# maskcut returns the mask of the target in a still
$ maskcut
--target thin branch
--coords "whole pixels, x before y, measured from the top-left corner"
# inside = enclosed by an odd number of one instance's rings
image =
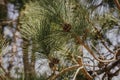
[[[100,62],[107,62],[105,63],[116,61],[116,57],[115,55],[113,59],[105,60],[99,59],[99,58],[95,56],[94,52],[90,49],[88,45],[84,43],[80,37],[81,36],[79,36],[74,33],[73,35],[74,35],[77,41],[80,45],[84,46],[84,47],[94,58],[95,59]],[[91,26],[95,26],[93,24],[87,17],[88,22],[89,22],[93,25]],[[94,27],[94,28],[95,28],[96,27]]]
[[[79,71],[81,71],[87,79],[88,80],[93,80],[93,77],[87,72],[85,68],[83,68]],[[78,63],[82,68],[83,64],[82,62],[83,62],[81,57],[78,56]]]
[[[68,72],[68,71],[76,69],[80,67],[79,65],[75,65],[64,69],[58,74],[54,75],[50,80],[54,80],[58,77],[66,72]]]
[[[115,54],[114,52],[109,49],[106,45],[103,37],[99,30],[95,27],[93,28],[96,30],[96,34],[97,32],[100,37],[98,38],[102,41],[101,42],[103,45],[110,53]]]
[[[91,49],[90,49],[88,45],[83,42],[80,38],[80,36],[77,36],[75,33],[74,35],[77,41],[80,45],[84,46],[85,49],[94,57],[97,61],[105,63],[104,62],[106,63],[111,62],[112,62],[116,60],[116,57],[112,58],[114,59],[104,60],[100,59],[97,57],[95,55]]]
[[[90,42],[92,47],[94,48],[96,52],[100,55],[100,53],[92,43],[93,42]]]
[[[118,75],[119,71],[120,73],[120,67],[117,71],[112,74],[113,76]]]
[[[11,24],[12,23],[17,22],[17,20],[8,20],[4,21],[1,21],[0,24],[1,25]]]
[[[92,65],[84,64],[84,66],[94,67],[93,68],[93,72],[95,73],[95,67],[99,67],[94,65],[96,64],[95,63],[94,60],[88,57],[84,57],[82,58],[86,58],[93,62],[93,66]]]
[[[76,63],[77,63],[76,59],[72,56],[72,61]]]
[[[93,5],[88,8],[89,10],[91,7],[92,11],[92,12],[96,9],[102,5],[103,5],[103,0],[100,4],[96,5],[93,6]]]
[[[120,4],[118,0],[114,0],[114,2],[119,10],[120,10]]]
[[[81,70],[85,76],[86,76],[87,80],[93,80],[93,77],[87,72],[85,68],[81,69]]]
[[[99,67],[97,66],[87,64],[84,64],[84,66],[95,67]],[[95,69],[94,68],[94,70],[95,70]]]
[[[78,68],[81,67],[82,63],[81,65],[81,60],[79,64],[80,65],[75,65],[64,69],[60,72],[58,73],[60,74],[57,74],[50,78],[50,80],[54,80],[60,76],[60,75],[64,74],[64,73]],[[82,72],[86,74],[84,75],[88,75],[91,76],[89,74],[84,68],[82,71]],[[91,77],[89,77],[89,79],[87,80],[92,80]],[[88,66],[88,65],[87,64],[87,66]],[[89,66],[90,66],[90,65],[89,64]]]
[[[98,33],[100,37],[99,38],[102,42],[102,43],[109,52],[114,54],[114,52],[109,49],[105,44],[104,38],[103,37],[99,30],[95,27],[94,28],[94,24],[88,19],[90,18],[87,18],[87,21],[91,23],[92,27],[96,30],[96,33]],[[118,1],[119,0],[117,0],[117,1]]]
[[[73,80],[76,80],[76,78],[79,72],[83,67],[84,66],[82,66],[78,68],[73,78]]]
[[[118,60],[114,62],[110,65],[106,68],[108,69],[104,68],[102,70],[98,70],[96,71],[98,75],[104,73],[102,72],[106,72],[106,70],[109,71],[119,64],[120,63],[120,59],[118,59]]]

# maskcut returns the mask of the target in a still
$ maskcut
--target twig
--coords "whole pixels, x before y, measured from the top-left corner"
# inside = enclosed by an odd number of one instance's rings
[[[117,71],[112,74],[113,76],[118,74],[120,71],[120,67]]]
[[[114,52],[109,49],[105,44],[104,38],[103,37],[99,30],[95,27],[94,28],[94,24],[87,18],[88,22],[89,22],[93,25],[92,26],[96,31],[96,32],[100,37],[98,38],[102,41],[101,42],[104,46],[110,53],[114,54]]]
[[[97,66],[87,64],[84,64],[84,66],[95,67],[99,67]],[[94,70],[95,70],[95,69],[94,68]]]
[[[72,56],[72,58],[73,62],[77,63],[76,59]]]
[[[4,25],[14,23],[12,22],[17,22],[17,20],[8,20],[0,22],[0,25]]]
[[[61,75],[68,71],[76,69],[80,67],[79,65],[75,65],[64,69],[58,74],[54,75],[50,80],[54,80]]]
[[[79,44],[83,45],[88,52],[98,61],[101,62],[108,62],[106,63],[116,61],[116,56],[113,57],[113,59],[106,60],[102,60],[96,57],[93,52],[89,47],[89,46],[84,43],[80,38],[80,37],[74,34],[75,35],[77,40],[78,40]],[[94,25],[89,19],[90,18],[87,18],[88,22],[92,24],[93,28],[95,28]],[[96,30],[97,29],[95,29],[95,30]],[[115,55],[116,55],[116,54],[115,53]]]
[[[76,78],[79,72],[83,67],[84,66],[82,66],[78,68],[73,78],[73,80],[76,80]]]
[[[59,73],[51,77],[50,80],[54,80],[58,77],[66,72],[79,68],[81,68],[83,67],[83,65],[81,61],[79,59],[78,61],[79,65],[75,65],[64,69]],[[88,80],[92,80],[92,78],[89,74],[85,69],[84,67],[81,71],[82,71],[87,78]],[[81,67],[81,66],[82,66],[82,67]]]
[[[95,59],[100,62],[104,62],[102,63],[106,62],[104,63],[112,62],[116,60],[116,57],[112,58],[114,59],[104,60],[100,59],[97,57],[95,55],[91,49],[90,49],[88,45],[83,42],[80,38],[80,37],[75,34],[74,35],[77,41],[80,45],[84,46],[84,47],[94,58]]]
[[[96,52],[100,55],[100,53],[95,47],[92,43],[93,42],[90,42],[92,47],[94,48]]]
[[[114,2],[119,10],[120,10],[120,4],[118,0],[114,0]]]
[[[89,60],[93,62],[93,66],[92,65],[84,64],[84,66],[88,66],[93,67],[93,71],[94,73],[95,71],[95,67],[99,67],[94,65],[96,64],[95,63],[94,60],[88,57],[82,57],[84,58],[91,59]]]
[[[87,72],[85,68],[83,68],[79,71],[81,71],[87,79],[88,80],[93,80],[93,77]],[[78,56],[78,63],[82,68],[83,64],[82,62],[83,62],[81,57]]]
[[[101,42],[106,49],[111,53],[114,54],[114,52],[109,49],[106,45],[102,35],[99,30],[95,27],[93,28],[96,30],[96,34],[97,32],[100,37],[98,38],[102,41]]]

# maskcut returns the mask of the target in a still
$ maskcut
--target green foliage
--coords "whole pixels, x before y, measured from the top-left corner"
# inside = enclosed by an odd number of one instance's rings
[[[99,23],[97,24],[101,25],[101,28],[104,30],[112,29],[114,26],[118,26],[118,24],[120,21],[120,20],[111,14],[105,13],[107,14],[105,14],[102,16],[101,16],[95,20],[99,20],[95,23]]]
[[[71,58],[72,53],[75,57],[76,56],[81,54],[79,48],[80,50],[80,45],[77,45],[76,39],[74,34],[75,34],[81,38],[82,38],[84,42],[87,41],[88,38],[90,42],[91,40],[94,46],[95,45],[99,44],[101,35],[103,36],[106,32],[107,30],[112,28],[119,23],[119,20],[111,14],[108,15],[107,13],[103,15],[99,16],[100,15],[95,16],[95,15],[91,17],[92,14],[89,14],[89,10],[84,7],[76,0],[75,1],[71,0],[40,0],[38,1],[31,1],[25,5],[25,11],[24,9],[21,13],[20,21],[21,27],[20,25],[20,30],[22,34],[23,38],[34,41],[33,42],[33,45],[34,51],[38,51],[48,56],[50,54],[52,54],[57,57],[61,59],[68,59],[68,56]],[[61,53],[64,58],[60,56],[62,55],[58,54]],[[98,33],[97,31],[95,28],[99,29],[98,30]],[[55,54],[55,51],[59,51],[61,52],[56,52]],[[106,41],[107,39],[103,37]],[[97,1],[95,0],[90,0],[93,1]],[[65,57],[66,55],[67,57],[67,58]],[[78,76],[81,77],[81,76],[82,75]],[[83,75],[82,78],[84,78]],[[72,65],[72,60],[71,63]],[[99,33],[100,31],[100,35]]]
[[[27,39],[30,38],[32,39],[35,44],[37,44],[37,48],[38,46],[41,50],[42,48],[42,52],[45,53],[49,54],[51,50],[52,51],[55,51],[56,49],[58,50],[62,48],[67,44],[75,41],[74,38],[73,33],[77,34],[81,36],[85,33],[84,32],[89,26],[87,19],[86,19],[88,16],[89,15],[86,9],[80,5],[78,1],[74,1],[70,0],[66,1],[67,0],[38,0],[40,1],[28,2],[30,3],[26,4],[26,8],[22,13],[20,20],[21,25],[22,24],[20,29],[22,34],[23,34],[23,37]],[[63,27],[69,27],[70,29],[69,31],[65,31],[65,28]],[[34,7],[35,6],[37,7]]]
[[[114,27],[114,25],[118,25],[119,21],[118,19],[111,14],[106,13],[106,14],[99,16],[98,15],[96,16],[91,17],[92,14],[89,14],[89,10],[87,9],[78,2],[80,1],[66,0],[40,0],[38,1],[31,1],[25,5],[25,10],[22,10],[20,18],[20,23],[21,25],[20,30],[24,38],[29,40],[30,38],[33,42],[33,47],[34,47],[33,51],[42,53],[48,56],[50,54],[57,56],[56,55],[55,51],[61,51],[60,53],[63,55],[68,57],[68,56],[80,54],[81,55],[80,51],[79,53],[80,45],[77,45],[77,43],[74,35],[72,34],[76,34],[81,37],[84,41],[84,42],[88,40],[93,42],[92,43],[95,45],[97,45],[99,43],[99,39],[100,35],[96,32],[95,27],[99,28],[99,30],[102,35],[103,36],[109,28],[110,29]],[[64,30],[64,27],[67,27],[65,26],[70,27],[70,30],[68,31]],[[108,41],[110,42],[105,36],[104,38],[107,43]]]

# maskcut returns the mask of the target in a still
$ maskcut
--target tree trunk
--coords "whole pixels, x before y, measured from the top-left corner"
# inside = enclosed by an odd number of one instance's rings
[[[25,75],[24,80],[32,80],[35,75],[35,55],[32,51],[31,49],[30,51],[30,55],[29,52],[29,47],[33,45],[29,43],[31,42],[29,40],[25,40],[24,38],[23,49],[23,57],[24,71],[24,77]],[[31,53],[31,58],[30,56]]]
[[[31,58],[31,68],[32,76],[35,76],[35,54],[34,53],[30,54],[32,55]]]
[[[6,0],[0,0],[0,23],[2,19],[3,20],[7,18],[7,11]]]
[[[30,66],[29,61],[28,50],[28,46],[29,46],[27,41],[25,40],[24,39],[23,46],[23,58],[24,70],[24,80],[29,80],[30,76]]]

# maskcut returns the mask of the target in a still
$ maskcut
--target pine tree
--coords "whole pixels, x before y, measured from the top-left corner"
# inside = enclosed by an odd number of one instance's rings
[[[103,6],[105,5],[102,5],[106,3],[108,4],[113,4],[114,7],[115,5],[112,1],[112,3],[106,0],[103,0],[100,4],[96,5],[93,5],[97,2],[96,0],[88,0],[89,2],[87,6],[84,4],[80,4],[83,2],[76,0],[40,0],[36,1],[30,1],[27,5],[26,3],[25,8],[26,9],[21,12],[20,21],[20,30],[24,39],[31,39],[33,43],[33,51],[42,53],[43,54],[50,60],[50,66],[53,70],[55,69],[56,71],[56,64],[59,65],[61,72],[58,75],[54,73],[50,78],[51,78],[51,80],[55,79],[66,72],[66,71],[70,71],[71,69],[75,69],[80,70],[81,73],[82,71],[82,76],[83,76],[89,80],[92,80],[97,75],[101,74],[105,71],[105,76],[102,77],[104,78],[108,75],[112,75],[108,73],[119,61],[120,60],[116,60],[116,56],[114,55],[118,54],[113,50],[111,50],[109,46],[112,45],[108,38],[104,36],[106,35],[105,34],[108,30],[113,29],[114,25],[119,25],[119,19],[113,16],[113,14],[107,13],[102,13],[98,15],[95,11],[98,7]],[[91,60],[93,58],[97,61],[98,65],[96,64],[99,69],[101,70],[96,71],[93,69],[90,71],[84,67],[86,67],[92,66],[90,65],[83,65],[85,64],[83,60],[87,58],[88,60],[89,58],[85,54],[85,53],[82,48],[84,47],[92,57],[91,59],[90,57],[91,65],[93,62],[93,68],[95,68],[95,65],[93,60]],[[111,56],[112,55],[113,55],[112,59],[110,59],[104,58],[104,56],[100,54],[100,50],[99,52],[96,47],[99,43],[103,45],[105,49],[107,49]],[[63,59],[65,61],[69,60],[72,66],[73,67],[69,66],[71,68],[63,68],[62,69],[63,65],[60,65],[59,60],[60,60]],[[79,72],[76,71],[74,78],[75,79]],[[76,62],[79,66],[73,66]],[[115,65],[113,66],[109,65],[110,63]],[[108,72],[105,69],[109,67]],[[71,72],[74,73],[74,72],[75,71]],[[111,74],[114,75],[114,74],[115,73]],[[95,1],[96,1],[96,2],[92,2]]]

